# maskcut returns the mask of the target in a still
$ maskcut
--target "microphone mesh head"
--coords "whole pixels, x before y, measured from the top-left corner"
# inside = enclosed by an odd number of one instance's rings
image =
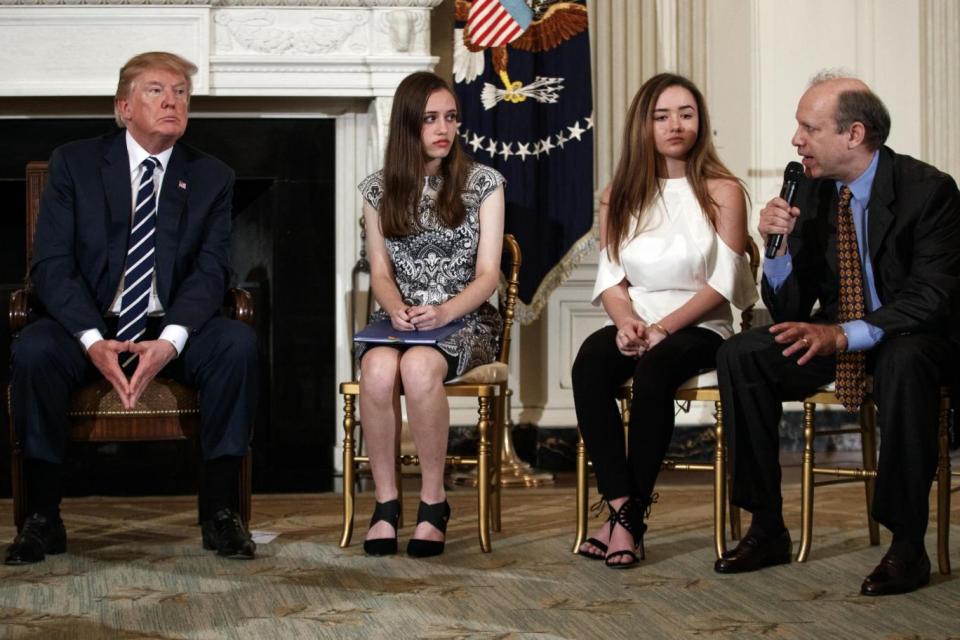
[[[798,181],[804,172],[803,166],[800,162],[792,161],[787,164],[784,173],[784,181]]]

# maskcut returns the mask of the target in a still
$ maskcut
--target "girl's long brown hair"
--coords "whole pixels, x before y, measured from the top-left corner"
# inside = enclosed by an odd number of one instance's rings
[[[708,192],[707,181],[711,179],[729,179],[737,182],[746,197],[746,192],[743,182],[734,176],[718,157],[713,143],[709,117],[704,99],[698,88],[688,79],[677,74],[661,73],[647,80],[637,92],[628,111],[619,162],[612,182],[606,227],[606,246],[609,258],[619,263],[621,245],[626,241],[632,216],[641,217],[660,192],[659,177],[666,174],[664,157],[657,152],[653,135],[653,112],[660,95],[669,87],[678,86],[685,88],[694,96],[699,119],[698,135],[687,159],[686,176],[703,211],[715,228],[719,206]]]
[[[459,121],[460,105],[456,95],[442,78],[430,72],[416,72],[406,77],[398,86],[393,102],[383,171],[384,191],[379,210],[381,230],[385,237],[396,238],[408,235],[417,228],[417,213],[425,178],[425,160],[421,135],[426,104],[429,97],[434,91],[447,90],[455,99]],[[454,136],[448,155],[442,160],[438,175],[444,179],[437,197],[437,213],[441,223],[450,228],[460,226],[466,214],[462,193],[470,165],[470,161],[460,147],[459,136]]]

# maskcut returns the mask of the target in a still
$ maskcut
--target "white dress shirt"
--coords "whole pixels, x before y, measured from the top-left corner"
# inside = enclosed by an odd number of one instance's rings
[[[131,203],[130,208],[132,220],[136,196],[145,167],[141,166],[144,160],[151,156],[159,160],[160,164],[155,170],[153,178],[155,182],[157,201],[159,202],[160,191],[163,180],[163,175],[172,154],[172,147],[156,154],[151,154],[140,146],[127,131],[126,142],[130,167],[131,191]],[[189,335],[186,327],[179,325],[166,325],[158,338],[172,343],[178,355],[182,352]],[[157,291],[156,269],[152,277],[152,283],[147,312],[151,316],[162,316],[164,312]],[[77,335],[87,351],[94,343],[103,339],[101,332],[94,327]],[[121,301],[125,282],[121,279],[113,302],[108,313],[112,315],[119,315],[121,308]]]
[[[639,233],[637,216],[633,216],[626,240],[620,251],[619,265],[611,261],[605,248],[601,251],[592,302],[599,306],[602,292],[626,279],[633,309],[648,324],[657,322],[687,302],[705,286],[709,286],[741,310],[753,303],[759,298],[747,255],[739,255],[725,244],[704,214],[691,187],[686,178],[661,180],[662,193],[643,214]],[[730,304],[722,304],[712,310],[696,325],[713,331],[726,338],[733,334]]]

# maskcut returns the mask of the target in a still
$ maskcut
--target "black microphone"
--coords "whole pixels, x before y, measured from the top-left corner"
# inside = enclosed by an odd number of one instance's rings
[[[800,179],[803,175],[804,171],[802,164],[796,161],[788,162],[784,172],[783,185],[779,197],[787,202],[788,207],[792,206]],[[767,237],[765,253],[765,258],[774,258],[782,243],[783,239],[783,234],[772,234]]]

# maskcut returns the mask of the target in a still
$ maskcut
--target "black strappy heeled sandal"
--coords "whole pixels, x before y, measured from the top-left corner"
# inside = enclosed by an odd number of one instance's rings
[[[595,553],[582,549],[578,549],[577,554],[591,560],[604,560],[608,549],[608,545],[591,536],[584,541],[588,543],[600,550],[600,553]],[[610,526],[610,533],[612,534],[615,512],[613,508],[605,499],[602,499],[590,507],[590,511],[594,512],[598,515],[605,505],[610,513],[607,522]]]
[[[628,498],[615,513],[612,518],[611,535],[612,537],[613,526],[619,524],[630,533],[633,539],[634,546],[633,550],[626,549],[609,553],[606,557],[605,562],[606,566],[615,569],[626,569],[636,567],[641,560],[645,559],[645,552],[643,544],[643,536],[648,526],[643,522],[644,516],[644,502],[634,498]],[[611,562],[611,560],[626,556],[630,560],[626,562]],[[653,501],[652,497],[647,504],[647,509]]]
[[[397,530],[400,517],[401,507],[399,498],[382,503],[377,501],[370,523],[370,528],[381,520],[386,522],[394,528],[394,538],[378,538],[365,540],[363,547],[365,552],[370,555],[379,556],[396,554],[398,550]]]
[[[428,522],[445,535],[451,511],[448,503],[445,499],[442,503],[428,504],[421,501],[418,508],[417,523]],[[421,558],[439,555],[444,551],[445,541],[437,541],[412,538],[408,541],[407,552],[409,556]]]

